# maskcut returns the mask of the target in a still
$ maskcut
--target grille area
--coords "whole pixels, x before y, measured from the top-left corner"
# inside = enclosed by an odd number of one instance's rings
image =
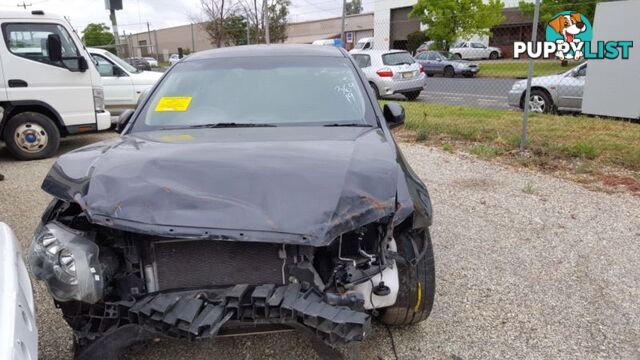
[[[239,284],[259,285],[264,284],[282,284],[282,268],[283,260],[279,258],[278,251],[282,245],[238,242],[212,241],[161,241],[154,244],[154,249],[158,290],[189,288],[199,288],[215,286],[225,286]]]

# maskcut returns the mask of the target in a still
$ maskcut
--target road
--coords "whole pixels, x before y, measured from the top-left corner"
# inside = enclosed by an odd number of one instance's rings
[[[640,354],[640,245],[640,201],[632,195],[591,192],[578,184],[533,172],[505,167],[460,154],[451,154],[421,145],[401,144],[405,157],[429,188],[433,201],[435,217],[432,229],[437,275],[436,303],[431,317],[420,325],[392,329],[399,359],[640,359]],[[314,359],[309,341],[294,332],[194,342],[162,340],[131,350],[126,359]],[[0,146],[0,172],[7,178],[0,182],[0,220],[12,226],[25,250],[42,213],[50,198],[39,186],[55,159],[19,163],[11,159],[4,146]],[[41,359],[70,359],[71,333],[41,282],[35,284]],[[389,336],[383,327],[375,325],[374,334],[363,343],[343,350],[349,358],[374,359],[394,359]],[[59,153],[114,136],[114,132],[66,138]]]
[[[427,79],[427,84],[419,99],[424,102],[466,106],[473,107],[483,107],[501,109],[510,109],[507,100],[507,95],[514,83],[519,80],[513,79],[485,78],[446,78],[438,76]],[[394,98],[402,99],[402,96],[394,96]]]

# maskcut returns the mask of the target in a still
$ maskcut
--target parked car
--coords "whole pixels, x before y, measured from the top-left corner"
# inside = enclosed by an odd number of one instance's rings
[[[418,63],[422,65],[427,76],[431,77],[437,74],[452,78],[458,75],[471,78],[478,74],[480,70],[480,66],[478,64],[459,59],[450,52],[440,51],[425,51],[417,54],[415,58]]]
[[[375,94],[379,97],[396,94],[402,94],[410,100],[416,100],[426,85],[426,76],[422,65],[418,64],[415,60],[408,52],[400,50],[381,51],[381,49],[361,52],[351,53],[356,63],[361,69],[366,76]]]
[[[136,107],[139,98],[142,93],[153,86],[162,76],[162,72],[146,71],[141,71],[107,50],[96,48],[87,48],[96,63],[98,71],[102,79],[104,91],[104,100],[106,108],[116,116],[126,109],[132,109]]]
[[[54,197],[34,235],[28,256],[34,276],[44,282],[74,334],[76,358],[108,358],[132,343],[162,335],[188,339],[206,338],[229,332],[237,334],[298,329],[331,345],[360,341],[370,334],[372,317],[391,325],[411,325],[426,320],[433,306],[435,290],[434,258],[429,231],[433,215],[428,190],[404,159],[389,130],[404,123],[404,109],[394,102],[381,109],[348,53],[341,48],[304,45],[272,45],[215,49],[194,54],[172,67],[135,112],[130,110],[120,116],[120,137],[61,155],[45,178],[42,188]]]
[[[148,64],[153,68],[157,68],[158,66],[158,62],[155,58],[151,57],[143,57],[143,60],[147,61]]]
[[[530,111],[540,113],[548,113],[557,111],[582,112],[582,102],[588,63],[584,63],[571,70],[561,74],[548,76],[536,77],[532,79],[532,84],[530,100]],[[511,106],[523,109],[525,100],[527,80],[522,80],[515,83],[508,95],[508,102]]]
[[[416,54],[420,54],[419,53],[431,50],[435,43],[432,39],[421,44],[416,50]]]
[[[175,64],[181,60],[178,54],[171,54],[169,58],[169,61],[170,65],[174,65]]]
[[[64,18],[40,11],[0,11],[0,24],[3,34],[0,50],[0,135],[10,153],[19,160],[29,160],[46,158],[56,154],[61,136],[107,129],[111,126],[110,115],[104,108],[103,90],[100,77],[88,53],[72,28]]]
[[[8,225],[0,222],[0,281],[0,329],[0,355],[3,359],[22,360],[38,359],[38,335],[32,286],[28,272],[22,257],[21,247],[15,235]]]
[[[150,65],[147,61],[142,58],[132,57],[128,58],[126,58],[125,61],[132,66],[141,71],[148,71],[152,70]]]
[[[494,60],[498,59],[502,57],[502,50],[498,48],[494,47],[489,47],[479,42],[460,41],[448,50],[460,59],[468,60],[489,59]]]
[[[365,37],[367,38],[362,38],[358,40],[354,48],[349,52],[354,52],[366,50],[373,50],[374,48],[374,38],[372,37]]]

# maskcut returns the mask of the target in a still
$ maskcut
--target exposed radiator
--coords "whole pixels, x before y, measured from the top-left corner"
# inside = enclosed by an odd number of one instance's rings
[[[199,241],[159,241],[154,244],[156,278],[159,290],[221,286],[240,284],[258,285],[265,284],[282,284],[282,270],[283,260],[277,255],[282,245],[257,243],[217,241],[197,240]]]

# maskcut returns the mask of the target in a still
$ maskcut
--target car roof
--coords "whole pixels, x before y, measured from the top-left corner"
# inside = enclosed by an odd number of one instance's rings
[[[191,55],[183,61],[187,62],[200,60],[220,58],[245,57],[270,56],[299,56],[322,57],[346,57],[337,47],[310,45],[288,45],[278,44],[276,45],[256,45],[240,46],[208,50],[195,53]]]
[[[360,50],[362,51],[353,52],[352,55],[369,55],[380,56],[388,54],[399,53],[408,53],[408,51],[404,50]]]

